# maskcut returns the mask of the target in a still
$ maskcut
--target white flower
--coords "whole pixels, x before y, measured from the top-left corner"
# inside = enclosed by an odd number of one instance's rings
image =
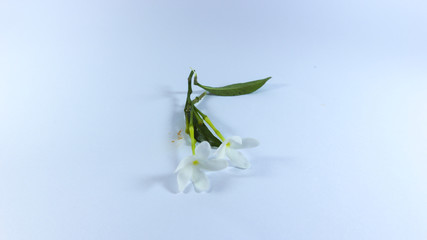
[[[227,161],[222,159],[212,159],[208,160],[211,150],[210,144],[205,141],[198,145],[195,149],[195,155],[192,155],[182,160],[177,167],[178,168],[174,171],[178,173],[177,178],[179,191],[182,192],[188,184],[191,178],[194,186],[197,191],[205,191],[209,189],[209,181],[206,176],[203,170],[212,171],[217,171],[226,168],[228,165]]]
[[[238,136],[234,136],[226,139],[219,147],[216,152],[216,156],[219,158],[224,158],[226,154],[226,156],[230,159],[231,165],[240,168],[245,169],[249,167],[250,165],[249,161],[247,160],[241,152],[236,150],[237,149],[250,148],[258,146],[259,142],[255,139],[251,138],[242,138]]]

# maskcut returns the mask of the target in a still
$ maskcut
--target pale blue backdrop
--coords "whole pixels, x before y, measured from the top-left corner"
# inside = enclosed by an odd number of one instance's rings
[[[109,0],[97,1],[1,0],[0,5],[0,240],[187,239],[311,239],[320,240],[400,239],[425,240],[427,235],[427,1],[401,1],[362,0],[356,1],[314,0],[292,1],[154,1]],[[273,76],[264,88],[253,94],[236,98],[206,97],[200,106],[225,134],[255,137],[262,143],[258,148],[243,152],[252,161],[252,167],[244,172],[231,169],[209,175],[213,186],[208,193],[197,194],[190,188],[183,194],[176,194],[175,167],[180,158],[190,153],[188,146],[172,143],[183,125],[183,104],[185,100],[186,79],[191,67],[196,69],[201,83],[217,86]]]

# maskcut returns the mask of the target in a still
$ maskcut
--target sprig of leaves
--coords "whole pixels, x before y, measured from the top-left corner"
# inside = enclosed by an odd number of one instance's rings
[[[186,103],[184,109],[186,124],[186,133],[189,134],[190,125],[194,130],[194,137],[195,141],[200,142],[205,141],[209,142],[212,147],[219,147],[224,139],[214,127],[208,117],[195,107],[195,104],[201,100],[206,95],[206,91],[199,96],[192,100],[191,98],[192,90],[192,80],[194,76],[194,85],[196,85],[207,91],[209,94],[221,96],[235,96],[249,94],[261,88],[271,77],[253,81],[228,85],[220,87],[212,87],[203,85],[198,82],[195,70],[191,70],[188,79],[188,87]],[[207,123],[214,131],[218,137],[215,136],[205,123]]]

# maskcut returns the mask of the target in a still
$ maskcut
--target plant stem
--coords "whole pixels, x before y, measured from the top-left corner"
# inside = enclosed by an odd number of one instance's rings
[[[200,95],[193,99],[192,104],[195,104],[199,102],[207,93],[206,91],[204,92]]]
[[[185,131],[188,135],[189,133],[189,128],[191,107],[191,103],[192,85],[192,78],[194,74],[194,70],[191,70],[191,71],[188,77],[188,88],[186,102],[184,110],[186,121],[186,127]]]
[[[194,133],[193,116],[194,109],[193,107],[190,111],[190,124],[189,129],[191,141],[192,153],[194,156],[195,154],[195,143],[196,141],[194,137]]]
[[[197,122],[197,124],[202,125],[203,123],[203,117],[200,116],[199,113],[194,105],[192,106],[194,110],[195,108],[194,114],[196,118]]]
[[[193,107],[196,111],[197,113],[201,115],[204,121],[213,129],[215,133],[221,140],[221,141],[225,141],[225,139],[221,133],[219,131],[213,124],[210,119],[209,119],[207,115],[203,114],[199,109],[193,106]]]

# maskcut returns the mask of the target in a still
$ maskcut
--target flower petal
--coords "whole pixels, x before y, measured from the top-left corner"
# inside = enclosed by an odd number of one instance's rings
[[[229,137],[227,140],[231,143],[230,144],[231,147],[235,146],[239,146],[242,145],[242,138],[238,136],[231,136],[233,137]]]
[[[227,140],[225,140],[217,149],[215,153],[215,156],[218,158],[223,159],[225,157],[226,153],[226,146],[229,141]]]
[[[257,140],[253,138],[243,138],[242,141],[242,145],[238,146],[238,148],[253,148],[259,145],[259,144],[258,140]]]
[[[249,161],[244,157],[242,153],[236,150],[229,148],[228,148],[226,152],[227,155],[230,159],[231,165],[236,166],[234,167],[245,169],[249,167],[250,165]]]
[[[228,164],[227,160],[223,159],[210,159],[212,160],[208,160],[200,162],[200,168],[205,170],[212,171],[216,171],[221,170],[227,167],[228,165]]]
[[[183,191],[188,184],[191,177],[192,177],[193,171],[193,167],[189,166],[187,166],[180,169],[177,176],[178,188],[179,192],[183,192]]]
[[[200,160],[206,160],[209,156],[211,151],[211,147],[209,143],[206,141],[204,141],[198,145],[195,150],[195,154],[199,161]]]
[[[175,171],[175,173],[177,172],[184,167],[196,159],[194,157],[192,154],[191,156],[189,156],[180,161],[180,162],[177,167]]]
[[[196,190],[197,191],[199,192],[208,190],[210,186],[209,181],[206,176],[204,172],[197,168],[193,168],[192,181]]]

